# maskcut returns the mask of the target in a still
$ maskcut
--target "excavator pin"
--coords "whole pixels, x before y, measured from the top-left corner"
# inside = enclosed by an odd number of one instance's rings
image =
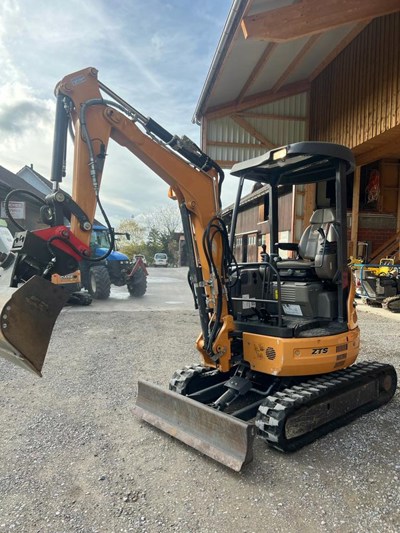
[[[28,281],[17,288],[10,287],[10,278],[13,268],[5,270],[0,268],[0,356],[15,364],[33,372],[40,376],[53,328],[59,314],[68,299],[68,292],[46,280],[38,276],[31,277]]]
[[[221,412],[192,399],[144,381],[139,380],[137,401],[134,410],[135,415],[152,425],[217,461],[236,471],[240,471],[243,465],[250,462],[253,457],[253,443],[255,435],[255,426]]]

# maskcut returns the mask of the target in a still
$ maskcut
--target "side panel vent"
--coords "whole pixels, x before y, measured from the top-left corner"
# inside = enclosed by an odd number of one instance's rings
[[[266,355],[269,360],[274,360],[276,357],[276,353],[274,348],[270,347],[269,346],[266,350]]]

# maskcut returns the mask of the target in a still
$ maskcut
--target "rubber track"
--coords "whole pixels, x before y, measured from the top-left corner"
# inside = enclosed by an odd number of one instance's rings
[[[169,389],[179,394],[186,395],[202,390],[206,386],[210,386],[218,383],[228,378],[225,374],[221,374],[218,370],[213,368],[195,364],[196,365],[187,366],[182,369],[175,372],[172,377],[169,384]]]
[[[389,297],[384,300],[383,299],[382,306],[383,308],[388,310],[394,313],[400,313],[400,295],[396,295],[396,296]]]
[[[391,365],[374,362],[362,362],[340,371],[320,376],[283,390],[268,397],[259,408],[255,423],[259,436],[272,447],[284,452],[293,452],[335,429],[343,426],[362,415],[377,408],[390,400],[396,389],[397,382],[395,369]],[[384,376],[388,374],[393,377],[393,386],[389,392],[385,392],[373,401],[369,402],[342,416],[326,423],[310,432],[288,440],[285,435],[285,426],[291,415],[297,413],[299,409],[318,404],[320,400],[333,400],[340,397],[340,393],[345,393],[360,385],[366,384],[380,375]]]
[[[199,377],[207,371],[211,369],[198,365],[194,365],[192,366],[187,366],[182,369],[176,371],[173,375],[170,381],[169,385],[169,389],[180,394],[186,395],[186,389],[192,379]]]

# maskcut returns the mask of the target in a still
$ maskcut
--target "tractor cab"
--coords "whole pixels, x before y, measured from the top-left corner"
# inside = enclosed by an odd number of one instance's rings
[[[111,245],[110,230],[106,227],[99,225],[94,225],[91,236],[90,246],[93,254],[99,257],[105,254],[109,249]],[[122,261],[124,265],[128,264],[129,260],[127,256],[119,251],[118,252],[117,245],[118,241],[114,237],[114,248],[106,260],[111,261]],[[113,231],[114,235],[122,235]],[[125,232],[123,235],[126,236]]]

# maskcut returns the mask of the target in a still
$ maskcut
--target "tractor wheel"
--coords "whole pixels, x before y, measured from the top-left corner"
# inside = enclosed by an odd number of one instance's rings
[[[88,290],[91,295],[94,299],[107,299],[110,295],[111,284],[109,274],[107,268],[104,266],[96,266],[89,269],[89,285]]]
[[[129,281],[128,280],[127,287],[129,292],[131,296],[139,297],[143,296],[146,292],[147,288],[147,277],[145,273],[142,269],[139,269]]]

